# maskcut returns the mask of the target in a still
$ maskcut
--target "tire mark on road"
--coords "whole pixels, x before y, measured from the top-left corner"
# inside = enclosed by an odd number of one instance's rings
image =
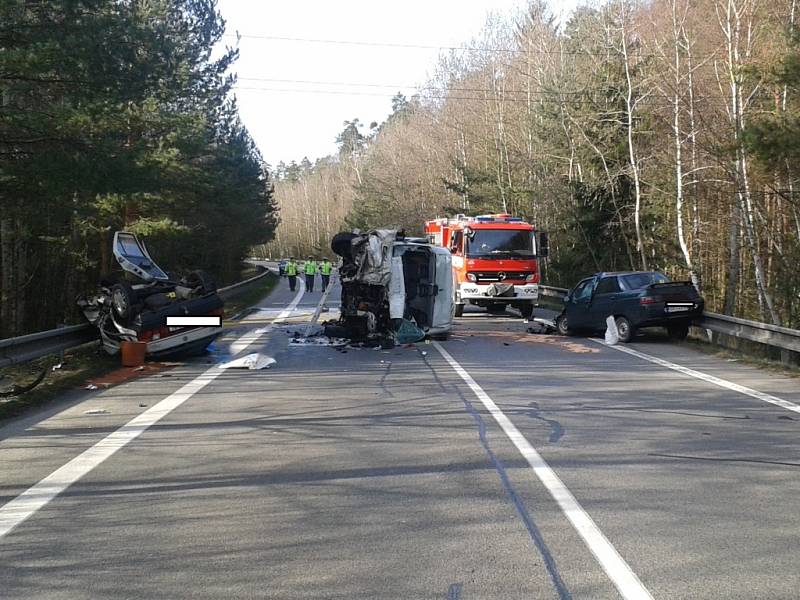
[[[615,586],[625,600],[652,600],[652,596],[642,582],[556,473],[507,416],[472,377],[442,346],[439,342],[432,342],[435,348],[482,403],[509,439],[527,461],[536,476],[549,492]]]
[[[466,396],[456,387],[446,387],[440,379],[433,366],[428,360],[426,356],[420,356],[432,375],[445,393],[452,393],[454,389],[477,426],[479,439],[482,446],[499,477],[503,490],[514,506],[540,555],[553,585],[561,600],[570,600],[572,596],[560,575],[556,562],[549,549],[538,527],[530,515],[523,501],[519,496],[509,478],[505,465],[491,448],[487,436],[487,428],[485,422],[480,414]]]
[[[565,431],[562,425],[558,421],[545,418],[539,414],[540,410],[538,403],[534,401],[529,404],[531,408],[528,414],[531,418],[542,421],[550,427],[551,431],[548,442],[555,443],[559,441],[561,437],[563,437]]]

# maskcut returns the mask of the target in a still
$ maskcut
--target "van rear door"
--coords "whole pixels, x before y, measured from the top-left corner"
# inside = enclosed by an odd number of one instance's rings
[[[453,291],[452,256],[450,252],[443,248],[432,248],[434,255],[434,277],[436,288],[433,305],[432,328],[448,328],[452,326],[454,312]]]

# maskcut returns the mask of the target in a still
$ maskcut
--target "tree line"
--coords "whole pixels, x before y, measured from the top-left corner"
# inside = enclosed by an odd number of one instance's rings
[[[490,17],[480,37],[469,42],[468,48],[442,54],[434,76],[412,99],[397,95],[388,121],[365,130],[357,120],[345,123],[338,155],[317,162],[286,165],[276,184],[276,200],[282,208],[282,221],[269,251],[303,253],[324,247],[323,238],[338,227],[398,226],[419,234],[425,219],[456,213],[512,212],[551,232],[551,258],[545,267],[548,284],[569,286],[593,271],[656,269],[676,278],[693,280],[714,310],[786,325],[800,325],[800,197],[796,192],[800,170],[800,54],[797,27],[797,0],[664,0],[657,2],[616,0],[579,7],[564,24],[557,22],[545,1],[534,0],[513,19]],[[326,230],[308,223],[309,210],[318,214]]]
[[[99,278],[115,268],[110,246],[114,231],[124,229],[144,235],[151,253],[165,269],[204,268],[222,283],[236,278],[249,247],[269,241],[277,222],[271,184],[260,153],[239,118],[229,69],[239,55],[236,49],[213,50],[225,31],[215,0],[0,0],[0,338],[80,319],[74,306],[77,294],[94,289]]]

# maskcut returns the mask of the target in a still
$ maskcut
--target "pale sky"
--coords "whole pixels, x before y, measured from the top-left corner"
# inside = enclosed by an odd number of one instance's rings
[[[233,69],[239,76],[236,93],[242,118],[267,162],[274,166],[281,160],[287,163],[307,156],[312,160],[336,152],[335,137],[343,128],[343,122],[358,117],[363,124],[365,133],[371,121],[381,122],[390,114],[392,96],[399,91],[410,97],[435,68],[441,47],[463,46],[479,34],[490,11],[504,15],[515,13],[527,4],[525,0],[329,0],[219,0],[219,8],[225,20],[227,34],[241,34],[239,59]],[[550,4],[561,7],[572,6],[575,0],[555,0]],[[224,42],[234,44],[234,39],[225,37]],[[437,48],[409,48],[416,45]]]

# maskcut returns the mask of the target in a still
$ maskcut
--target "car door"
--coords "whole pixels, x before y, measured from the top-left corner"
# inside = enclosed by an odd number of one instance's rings
[[[596,329],[604,329],[607,316],[615,316],[616,306],[618,298],[620,292],[620,288],[617,276],[606,276],[599,279],[595,288],[590,304],[588,313],[589,319],[586,326]]]
[[[589,303],[594,286],[595,278],[588,278],[578,283],[569,295],[569,299],[566,304],[567,321],[570,328],[579,328],[586,327],[589,322]]]

